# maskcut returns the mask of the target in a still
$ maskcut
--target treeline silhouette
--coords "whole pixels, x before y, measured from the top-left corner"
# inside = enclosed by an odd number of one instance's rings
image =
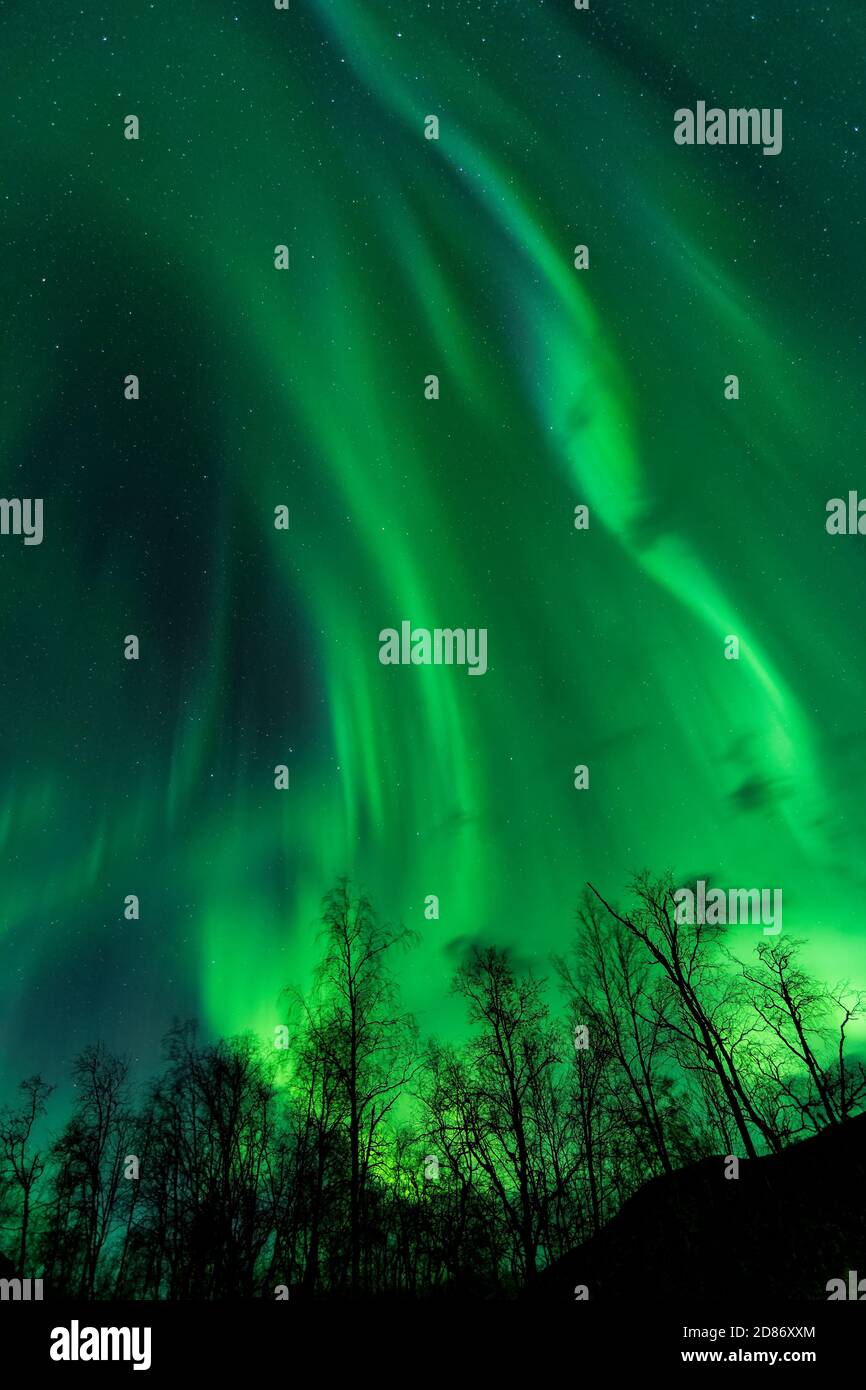
[[[537,1272],[595,1234],[646,1181],[714,1153],[754,1157],[847,1121],[864,1106],[866,1071],[850,1054],[850,1026],[864,1014],[861,993],[816,982],[802,967],[798,941],[762,937],[747,962],[730,953],[724,927],[676,922],[671,878],[636,877],[628,908],[615,908],[589,887],[580,905],[571,950],[553,960],[548,981],[517,969],[506,949],[472,948],[455,974],[452,990],[466,1002],[470,1032],[462,1045],[422,1040],[397,988],[398,957],[413,945],[412,933],[383,924],[366,896],[341,879],[323,901],[320,962],[310,994],[287,993],[285,1047],[248,1036],[202,1044],[193,1023],[175,1024],[165,1040],[164,1068],[149,1084],[133,1087],[127,1063],[98,1042],[74,1060],[72,1112],[55,1137],[41,1143],[52,1087],[37,1076],[23,1082],[0,1118],[0,1219],[5,1268],[44,1281],[47,1296],[152,1299],[272,1298],[283,1287],[291,1297],[385,1295],[510,1296]]]

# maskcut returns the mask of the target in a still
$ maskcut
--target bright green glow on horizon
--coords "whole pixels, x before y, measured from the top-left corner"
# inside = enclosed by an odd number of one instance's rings
[[[209,1030],[273,1029],[284,984],[304,981],[315,960],[320,895],[343,870],[363,881],[383,914],[422,932],[404,967],[404,996],[427,1032],[458,1032],[463,1014],[447,987],[469,940],[503,942],[540,968],[567,940],[580,887],[589,876],[614,896],[642,865],[727,886],[783,888],[785,932],[808,937],[814,968],[863,983],[864,645],[860,639],[861,539],[825,535],[824,503],[862,482],[861,282],[853,277],[859,168],[841,155],[855,143],[857,63],[816,33],[838,77],[823,127],[786,112],[784,152],[679,149],[672,141],[673,108],[714,93],[770,107],[790,101],[794,41],[776,24],[771,45],[753,43],[749,5],[707,6],[693,35],[671,7],[620,4],[616,18],[536,5],[443,6],[316,0],[281,14],[248,0],[229,11],[186,0],[157,12],[134,0],[117,17],[72,19],[33,11],[3,21],[14,119],[8,133],[2,415],[4,495],[44,495],[47,538],[39,549],[3,537],[6,779],[0,798],[8,1067],[14,1075],[63,1065],[47,1021],[61,1024],[64,1056],[97,1034],[150,1058],[173,1013],[199,1013]],[[489,673],[379,666],[377,633],[401,622],[489,628]],[[854,55],[866,22],[853,8],[844,20]],[[138,666],[120,658],[127,631],[143,639]],[[140,372],[142,401],[122,401],[122,378]],[[141,894],[141,924],[121,919],[128,892]],[[127,111],[142,119],[138,145],[121,139]],[[574,764],[591,765],[591,791],[573,791]],[[592,507],[590,531],[572,530],[575,503]],[[291,271],[274,272],[273,246],[290,245]],[[291,791],[273,791],[273,767],[290,765]],[[590,271],[572,269],[573,246],[590,245]],[[725,634],[741,637],[741,661],[723,660]],[[289,533],[271,527],[277,503],[291,509]],[[428,893],[440,895],[441,921],[422,919]],[[422,139],[428,112],[441,119],[439,143]],[[723,401],[727,373],[740,376],[741,400]],[[423,379],[440,375],[441,400],[424,401]]]

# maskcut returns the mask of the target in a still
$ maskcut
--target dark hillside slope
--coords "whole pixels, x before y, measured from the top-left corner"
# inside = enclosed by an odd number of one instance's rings
[[[575,1285],[586,1284],[592,1301],[728,1300],[741,1297],[770,1300],[827,1300],[826,1282],[855,1270],[866,1279],[866,1113],[833,1130],[827,1130],[778,1154],[740,1163],[739,1179],[725,1180],[723,1157],[703,1160],[670,1176],[655,1178],[638,1191],[600,1233],[544,1270],[525,1291],[524,1297],[573,1301]]]

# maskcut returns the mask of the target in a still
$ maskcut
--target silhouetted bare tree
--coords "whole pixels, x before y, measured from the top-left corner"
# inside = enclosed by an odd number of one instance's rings
[[[745,1047],[756,1026],[744,1004],[743,994],[717,948],[723,929],[706,923],[679,923],[670,877],[656,880],[643,873],[634,882],[635,906],[623,915],[604,899],[597,890],[588,885],[606,911],[644,947],[651,961],[659,967],[667,987],[656,1013],[659,1023],[683,1051],[680,1063],[687,1068],[696,1060],[719,1086],[747,1156],[758,1156],[752,1126],[773,1150],[780,1148],[780,1136],[754,1103],[737,1055]]]
[[[22,1277],[26,1277],[28,1248],[34,1189],[45,1168],[44,1152],[33,1146],[34,1131],[38,1121],[46,1112],[46,1103],[54,1088],[46,1083],[38,1074],[21,1082],[18,1088],[21,1100],[17,1108],[5,1107],[0,1117],[0,1153],[5,1167],[20,1194],[19,1238],[17,1253],[17,1267]]]
[[[390,971],[390,960],[399,948],[409,946],[414,938],[405,928],[391,929],[380,923],[367,896],[354,892],[345,878],[325,897],[322,916],[324,953],[316,975],[316,990],[305,1012],[305,1027],[309,1043],[329,1077],[339,1080],[349,1147],[349,1282],[354,1295],[361,1289],[361,1235],[368,1178],[377,1161],[381,1127],[418,1068],[415,1019],[400,1010],[397,989]]]

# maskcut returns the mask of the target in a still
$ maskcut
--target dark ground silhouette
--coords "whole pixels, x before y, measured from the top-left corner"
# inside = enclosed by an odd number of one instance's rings
[[[538,1274],[524,1295],[535,1299],[575,1301],[575,1286],[586,1285],[592,1301],[684,1302],[707,1299],[718,1305],[735,1296],[751,1301],[827,1300],[827,1282],[856,1270],[866,1278],[866,1115],[860,1115],[843,1127],[817,1135],[780,1153],[740,1162],[739,1179],[724,1179],[725,1158],[704,1159],[677,1173],[656,1178],[631,1197],[601,1232]]]

